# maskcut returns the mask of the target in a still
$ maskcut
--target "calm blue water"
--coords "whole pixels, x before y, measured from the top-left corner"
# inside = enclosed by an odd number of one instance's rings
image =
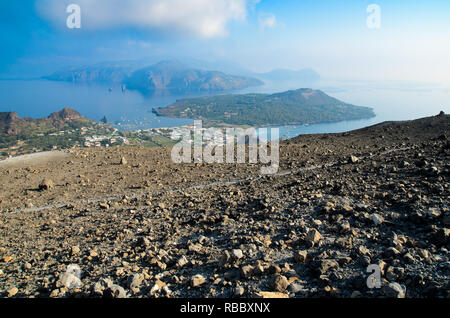
[[[152,108],[169,105],[179,99],[192,96],[174,96],[162,93],[150,97],[146,97],[137,92],[129,91],[122,92],[121,87],[113,87],[111,92],[107,86],[87,85],[76,85],[69,83],[36,80],[34,81],[0,81],[0,112],[15,111],[22,117],[47,117],[50,113],[60,110],[64,107],[70,107],[76,110],[86,117],[98,121],[105,115],[110,123],[120,123],[121,129],[141,129],[180,126],[192,123],[191,120],[158,117],[151,112]],[[315,133],[344,132],[388,120],[406,120],[435,115],[442,110],[450,114],[450,87],[426,84],[398,82],[344,82],[322,81],[308,87],[319,89],[334,97],[351,104],[373,107],[377,116],[371,119],[327,124],[319,124],[307,126],[290,126],[280,127],[280,137],[289,138],[300,134]],[[301,83],[268,83],[264,86],[245,90],[238,93],[255,92],[271,93],[303,87]]]
[[[148,98],[137,92],[129,91],[122,92],[121,87],[114,87],[94,85],[75,85],[70,83],[41,80],[33,81],[0,81],[0,112],[11,111],[16,111],[20,117],[29,117],[38,118],[47,117],[51,113],[60,110],[65,107],[73,108],[87,118],[98,121],[105,115],[110,123],[120,122],[125,131],[130,124],[136,129],[154,128],[180,126],[191,123],[191,120],[166,118],[158,117],[151,112],[152,108],[171,104],[183,96],[166,96],[162,94]]]

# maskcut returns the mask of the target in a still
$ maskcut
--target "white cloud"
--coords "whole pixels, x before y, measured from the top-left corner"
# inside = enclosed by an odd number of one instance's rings
[[[278,24],[277,20],[275,15],[270,13],[261,13],[258,18],[258,22],[261,28],[273,28],[277,26]]]
[[[69,4],[74,3],[81,7],[82,27],[89,30],[101,30],[120,27],[138,27],[173,32],[189,33],[207,38],[228,35],[227,25],[230,20],[245,20],[247,13],[247,7],[255,4],[255,0],[129,0],[125,1],[121,0],[39,0],[37,4],[37,9],[43,17],[64,28],[68,15],[65,10]]]

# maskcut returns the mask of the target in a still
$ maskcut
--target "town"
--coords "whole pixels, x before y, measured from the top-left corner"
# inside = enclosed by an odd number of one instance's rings
[[[51,151],[69,149],[78,147],[85,148],[124,146],[158,147],[171,146],[175,145],[184,135],[186,131],[193,131],[195,126],[191,125],[176,127],[154,128],[142,130],[123,131],[109,124],[95,123],[76,128],[72,128],[55,131],[49,131],[38,133],[32,135],[10,136],[14,140],[10,140],[0,143],[0,160],[27,154],[45,151]],[[209,138],[207,129],[203,128],[204,138],[203,145],[218,146],[223,146],[223,141],[216,138]]]

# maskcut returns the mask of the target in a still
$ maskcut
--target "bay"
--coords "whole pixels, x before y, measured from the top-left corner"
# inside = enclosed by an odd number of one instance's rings
[[[60,110],[65,107],[73,108],[84,116],[97,121],[106,116],[109,122],[115,124],[119,129],[130,130],[180,126],[191,124],[193,120],[159,117],[152,113],[152,108],[166,106],[179,99],[193,97],[210,95],[211,94],[181,95],[172,95],[167,92],[157,92],[150,96],[143,96],[138,92],[126,90],[122,91],[121,86],[113,87],[98,85],[82,85],[63,82],[55,82],[44,80],[0,80],[0,112],[15,111],[22,117],[31,117],[36,118],[47,117],[50,113]],[[404,82],[360,81],[343,81],[323,80],[315,83],[301,83],[297,82],[281,83],[273,83],[267,82],[264,86],[243,90],[235,93],[272,93],[304,87],[308,87],[322,90],[329,95],[351,104],[372,107],[377,115],[373,119],[317,124],[306,126],[280,126],[280,138],[291,138],[301,134],[320,133],[332,133],[349,131],[385,121],[400,120],[407,120],[436,115],[441,111],[449,113],[450,109],[450,87],[436,84]]]

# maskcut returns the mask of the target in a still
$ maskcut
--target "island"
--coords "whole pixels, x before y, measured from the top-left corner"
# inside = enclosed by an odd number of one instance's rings
[[[256,78],[232,75],[217,71],[210,71],[191,68],[176,60],[167,60],[150,66],[140,67],[133,65],[109,64],[104,64],[88,67],[73,69],[57,72],[43,78],[47,80],[69,82],[80,84],[96,84],[111,85],[115,86],[119,85],[124,89],[134,90],[138,91],[144,95],[151,95],[158,91],[165,91],[171,94],[180,94],[206,92],[223,92],[244,89],[250,87],[263,85],[264,83]]]
[[[352,105],[341,101],[328,95],[321,91],[306,88],[273,94],[246,94],[222,95],[206,97],[182,99],[171,105],[160,108],[154,108],[153,112],[159,116],[178,118],[186,118],[202,120],[205,127],[220,126],[267,126],[300,125],[337,122],[351,120],[368,119],[376,116],[372,108]]]

